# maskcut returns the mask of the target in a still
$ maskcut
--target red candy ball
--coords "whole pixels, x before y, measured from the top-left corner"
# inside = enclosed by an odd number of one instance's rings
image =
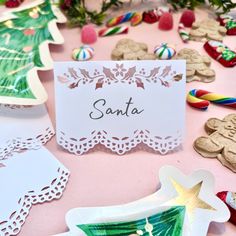
[[[184,26],[187,27],[192,27],[192,25],[195,20],[195,15],[193,11],[191,10],[185,10],[182,14],[180,20],[181,24],[182,22]]]
[[[96,42],[97,40],[97,34],[95,30],[93,25],[87,25],[83,26],[83,27],[81,31],[81,39],[82,43],[87,44],[91,44]]]
[[[158,24],[159,29],[164,30],[171,30],[173,27],[173,17],[171,13],[165,12],[167,13],[162,13],[164,14],[160,17],[159,22],[159,26]]]

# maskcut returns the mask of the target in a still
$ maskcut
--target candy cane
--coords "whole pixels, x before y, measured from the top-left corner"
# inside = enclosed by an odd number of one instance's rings
[[[141,23],[142,22],[142,18],[143,18],[142,14],[138,12],[136,12],[131,19],[130,23],[131,21],[131,26],[135,26]]]
[[[183,24],[184,23],[179,23],[178,28],[178,32],[183,42],[186,43],[188,42],[190,38],[189,34],[186,30]]]
[[[203,110],[206,110],[208,107],[210,103],[209,101],[213,102],[213,103],[217,104],[234,108],[236,108],[236,98],[224,96],[224,95],[219,94],[203,90],[194,89],[190,91],[187,96],[187,101],[190,106]]]
[[[116,27],[107,28],[101,29],[98,33],[98,35],[101,37],[113,35],[120,34],[128,33],[128,27],[126,26],[118,26]]]
[[[11,37],[12,36],[8,33],[6,33],[2,35],[2,38],[6,38],[5,41],[5,45],[8,45]]]
[[[132,20],[130,19],[134,16],[135,12],[129,12],[123,15],[121,15],[117,17],[112,18],[108,20],[106,26],[109,27],[116,26],[116,25]]]

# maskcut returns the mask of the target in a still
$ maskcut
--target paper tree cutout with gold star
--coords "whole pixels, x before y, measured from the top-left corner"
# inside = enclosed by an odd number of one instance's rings
[[[210,222],[214,221],[217,222],[226,222],[229,218],[230,214],[225,204],[220,201],[216,196],[214,192],[214,179],[213,175],[209,172],[205,170],[201,170],[195,171],[191,176],[186,176],[174,167],[169,166],[165,166],[160,169],[159,173],[159,177],[161,184],[161,189],[155,194],[150,197],[157,200],[157,198],[166,199],[161,202],[159,201],[161,205],[175,206],[176,205],[185,206],[186,210],[184,231],[183,235],[192,236],[203,236],[207,234],[208,229]]]
[[[66,20],[64,16],[60,12],[57,7],[51,4],[50,0],[38,0],[23,7],[11,12],[6,12],[0,22],[0,76],[0,103],[26,105],[36,105],[44,103],[47,99],[47,94],[38,77],[37,72],[39,70],[48,70],[53,68],[53,64],[48,47],[49,43],[56,44],[62,44],[64,41],[57,27],[56,23],[64,23]]]
[[[161,236],[181,236],[182,234],[183,225],[185,212],[185,207],[177,206],[157,213],[148,217],[134,220],[132,221],[117,222],[109,223],[103,223],[81,224],[76,226],[84,232],[89,236],[126,236],[124,235],[131,236],[152,236],[156,235]]]
[[[172,179],[171,181],[174,188],[178,194],[178,195],[175,199],[171,200],[168,204],[172,205],[172,204],[176,205],[185,206],[186,208],[186,213],[189,215],[191,223],[194,219],[193,220],[194,211],[197,209],[215,210],[214,208],[199,198],[199,194],[202,186],[202,181],[195,185],[189,189],[187,189]]]
[[[78,235],[83,236],[88,235],[98,236],[108,235],[137,236],[141,235],[146,236],[173,236],[206,236],[210,222],[225,222],[229,219],[230,215],[228,208],[214,193],[214,179],[211,173],[205,170],[195,171],[191,176],[186,176],[175,167],[165,166],[160,169],[159,176],[161,187],[157,192],[143,199],[123,205],[104,207],[78,208],[70,210],[66,216],[66,221],[70,232],[63,234],[63,236],[69,236]],[[168,226],[161,233],[153,228],[161,230],[161,224]],[[174,230],[176,225],[180,231],[168,231],[167,229]],[[174,234],[168,234],[168,232],[174,232]],[[146,224],[150,227],[145,228]],[[163,213],[168,215],[161,215]]]

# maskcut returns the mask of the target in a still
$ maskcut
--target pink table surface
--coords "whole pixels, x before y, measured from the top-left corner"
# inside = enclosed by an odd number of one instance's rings
[[[193,109],[187,105],[186,108],[186,137],[181,151],[163,156],[139,150],[123,156],[119,156],[107,152],[101,151],[92,152],[81,156],[75,156],[64,151],[57,145],[55,137],[45,146],[71,171],[70,179],[65,191],[61,199],[46,203],[33,206],[27,219],[19,235],[22,236],[45,236],[67,231],[64,217],[67,211],[72,208],[90,206],[104,206],[116,204],[122,204],[130,202],[146,196],[156,191],[159,183],[158,176],[158,171],[161,166],[166,165],[172,165],[182,170],[185,174],[189,174],[198,169],[205,169],[211,171],[215,177],[215,192],[226,190],[236,191],[235,173],[222,166],[220,162],[215,159],[205,159],[195,152],[192,146],[194,140],[201,135],[205,135],[204,124],[207,119],[213,117],[223,118],[227,114],[234,112],[232,109],[213,105],[208,110],[204,112]],[[110,54],[116,43],[120,39],[126,37],[143,42],[148,44],[150,51],[152,51],[155,45],[162,42],[166,42],[175,44],[178,50],[184,47],[197,49],[201,54],[206,54],[202,46],[204,44],[197,42],[191,42],[188,44],[183,44],[177,33],[177,23],[180,16],[180,12],[174,15],[174,29],[167,32],[161,31],[157,29],[157,24],[150,25],[144,23],[139,26],[130,28],[128,35],[123,35],[101,38],[93,45],[96,54],[92,60],[110,60]],[[207,84],[196,82],[187,84],[186,92],[194,88],[203,89],[220,93],[231,96],[236,96],[236,68],[225,68],[215,61],[212,61],[212,67],[216,72],[216,78],[215,82]],[[71,53],[72,49],[81,45],[79,29],[68,29],[65,25],[59,27],[62,34],[66,42],[61,46],[51,45],[50,48],[54,61],[62,61],[71,60]],[[53,71],[40,72],[39,75],[48,93],[49,97],[47,104],[48,111],[55,127],[55,117],[54,94]],[[213,222],[210,226],[208,236],[215,236],[223,235],[232,236],[236,234],[236,227],[230,223],[221,224]],[[225,44],[235,50],[236,44],[236,37],[232,36],[226,36],[224,40]],[[197,20],[203,19],[208,16],[204,9],[202,10],[197,10]],[[1,8],[2,13],[5,8]],[[25,1],[25,4],[31,1]]]

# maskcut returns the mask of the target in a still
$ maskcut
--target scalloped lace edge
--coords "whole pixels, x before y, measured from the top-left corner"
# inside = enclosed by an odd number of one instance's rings
[[[2,222],[0,222],[0,236],[5,236],[16,235],[20,232],[21,228],[25,221],[27,216],[28,216],[30,209],[32,206],[38,203],[42,203],[51,201],[55,199],[59,199],[61,197],[64,190],[68,181],[69,176],[70,172],[67,170],[63,168],[58,168],[58,176],[52,181],[50,185],[43,188],[39,193],[35,193],[34,191],[29,191],[23,196],[19,199],[18,203],[20,206],[20,208],[9,216],[9,220]]]
[[[135,130],[132,137],[124,137],[122,138],[112,137],[105,131],[93,131],[89,137],[85,137],[78,139],[72,137],[68,137],[65,132],[58,132],[58,144],[68,151],[77,155],[81,155],[93,148],[97,145],[100,144],[104,146],[117,154],[122,155],[134,148],[139,144],[143,143],[144,144],[163,155],[173,150],[179,146],[182,142],[182,133],[177,130],[175,134],[167,136],[160,136],[156,135],[154,136],[147,130]]]
[[[6,141],[4,147],[0,148],[0,160],[2,160],[7,159],[7,155],[14,151],[19,151],[23,149],[38,149],[43,145],[47,143],[55,134],[55,132],[53,128],[51,127],[47,127],[44,132],[32,138],[27,138],[23,139],[21,138],[17,138]]]

